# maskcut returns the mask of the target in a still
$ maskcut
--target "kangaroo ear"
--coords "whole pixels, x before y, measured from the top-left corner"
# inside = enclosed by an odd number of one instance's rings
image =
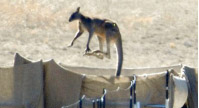
[[[78,13],[80,11],[80,7],[78,7],[77,10]]]

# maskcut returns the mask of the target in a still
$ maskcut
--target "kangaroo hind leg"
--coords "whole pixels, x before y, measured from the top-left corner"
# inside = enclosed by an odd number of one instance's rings
[[[101,37],[97,36],[99,43],[99,50],[96,50],[92,52],[94,53],[102,53],[103,55],[103,47],[104,41]]]
[[[110,40],[111,42],[110,37],[111,39],[110,35],[107,35],[106,38],[106,44],[107,50],[105,54],[105,55],[109,60],[111,58],[110,51]]]
[[[87,54],[87,55],[92,56],[94,56],[98,58],[99,59],[103,59],[104,57],[103,47],[104,41],[101,37],[97,36],[99,43],[99,50],[96,50],[92,52],[88,53]]]
[[[99,48],[101,49],[99,50],[97,50],[93,52],[93,53],[102,55],[110,59],[111,58],[110,51],[110,45],[111,37],[111,33],[107,32],[106,35],[106,52],[103,52],[103,48]],[[101,46],[103,47],[103,45]]]
[[[97,58],[97,56],[100,57],[98,56],[102,57],[100,56],[104,57],[104,56],[110,59],[111,58],[110,53],[110,34],[108,33],[106,33],[106,41],[107,51],[105,52],[103,52],[103,41],[99,36],[98,38],[99,42],[99,46],[100,50],[96,50],[92,52]]]

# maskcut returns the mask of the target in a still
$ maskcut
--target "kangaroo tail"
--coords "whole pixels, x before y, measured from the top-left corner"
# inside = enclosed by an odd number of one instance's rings
[[[116,42],[116,46],[118,55],[118,62],[117,67],[116,76],[120,76],[122,68],[123,62],[123,54],[122,41],[121,37],[120,35]]]

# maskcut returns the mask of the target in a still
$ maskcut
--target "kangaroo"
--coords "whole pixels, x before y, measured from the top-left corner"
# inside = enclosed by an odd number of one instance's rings
[[[70,16],[69,21],[70,22],[77,20],[78,20],[78,31],[76,34],[69,47],[73,46],[74,43],[76,39],[80,37],[84,32],[84,31],[88,31],[89,35],[86,48],[85,50],[85,54],[88,55],[96,54],[100,54],[110,59],[111,58],[110,51],[110,44],[112,43],[116,45],[116,47],[118,55],[118,62],[117,67],[116,76],[120,76],[123,62],[123,55],[122,40],[120,32],[118,27],[116,23],[112,21],[107,19],[91,18],[82,14],[80,11],[80,7],[78,7],[76,11]],[[91,50],[89,46],[91,39],[94,34],[97,35],[99,42],[99,50],[93,51],[92,53],[88,53],[92,51]],[[103,52],[103,46],[104,42],[106,42],[107,50],[106,52]],[[103,57],[102,58],[103,60]]]

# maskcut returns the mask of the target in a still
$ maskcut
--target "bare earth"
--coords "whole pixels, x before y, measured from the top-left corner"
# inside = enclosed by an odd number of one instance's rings
[[[117,22],[121,32],[123,41],[124,57],[124,61],[123,68],[153,67],[167,66],[181,64],[197,67],[198,59],[198,4],[198,0],[119,0],[72,0],[0,0],[0,66],[13,65],[14,55],[17,52],[26,57],[32,60],[44,59],[43,60],[55,59],[56,62],[60,62],[67,65],[99,67],[106,67],[115,68],[117,59],[115,48],[112,46],[111,59],[106,58],[102,60],[98,59],[95,57],[83,56],[88,37],[88,33],[84,33],[76,42],[72,48],[67,48],[74,37],[77,30],[77,22],[68,23],[69,15],[79,6],[81,7],[80,11],[85,14],[85,15],[111,19]],[[95,35],[91,41],[91,49],[94,50],[98,49],[98,42]]]

